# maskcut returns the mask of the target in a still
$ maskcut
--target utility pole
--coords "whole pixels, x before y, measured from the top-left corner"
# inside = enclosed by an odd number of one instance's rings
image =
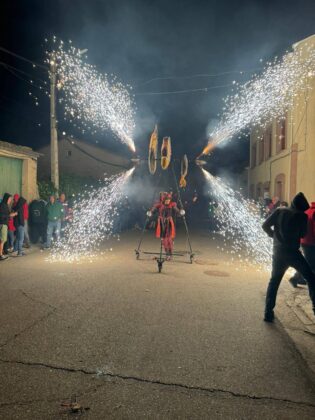
[[[56,106],[56,66],[57,68],[56,58],[53,53],[50,58],[50,121],[51,143],[51,180],[58,193],[59,189],[59,173],[58,150],[58,138],[57,129]]]

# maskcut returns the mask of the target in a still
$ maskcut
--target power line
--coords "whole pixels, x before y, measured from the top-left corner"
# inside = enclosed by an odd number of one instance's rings
[[[30,80],[24,78],[18,74],[17,74],[15,70],[12,70],[13,66],[9,66],[5,64],[2,62],[0,62],[0,65],[13,75],[20,80],[21,80],[27,83],[32,86],[33,86],[42,91],[44,91],[44,88],[35,84]]]
[[[0,65],[3,65],[1,66],[6,67],[14,70],[30,78],[31,79],[36,79],[41,82],[45,84],[48,82],[36,76],[34,76],[29,73],[25,72],[25,71],[20,69],[16,67],[6,63],[2,61],[0,61]]]
[[[160,95],[179,94],[191,93],[200,92],[207,93],[208,91],[216,89],[225,88],[234,86],[233,82],[232,84],[213,86],[195,89],[191,89],[174,91],[151,92],[135,93],[135,96],[141,96],[156,95]]]
[[[9,50],[8,50],[5,48],[0,46],[0,51],[2,51],[23,61],[27,62],[32,65],[43,69],[47,71],[49,70],[49,68],[43,65],[26,58]]]
[[[93,155],[86,151],[74,142],[67,138],[66,139],[72,146],[76,148],[84,154],[93,159],[99,162],[110,166],[124,168],[124,169],[128,169],[129,168],[125,166],[120,164],[116,164],[111,162],[105,161]]]
[[[252,73],[256,71],[259,71],[263,68],[253,68],[255,69],[243,70],[234,70],[213,74],[198,74],[186,76],[172,76],[158,77],[150,79],[147,81],[141,83],[137,86],[142,86],[150,83],[154,81],[167,80],[187,80],[197,78],[209,78],[232,74],[239,74]]]

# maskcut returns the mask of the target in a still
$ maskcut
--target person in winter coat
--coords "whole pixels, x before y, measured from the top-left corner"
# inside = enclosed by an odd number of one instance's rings
[[[13,217],[17,214],[16,213],[10,211],[10,206],[12,201],[12,197],[9,193],[5,193],[2,200],[0,204],[0,261],[3,260],[7,259],[8,257],[3,254],[3,251],[4,245],[7,241],[8,229],[9,217]]]
[[[11,252],[13,252],[14,246],[15,233],[16,229],[14,225],[14,218],[12,217],[9,218],[8,227],[8,247],[7,251],[10,253]]]
[[[315,316],[315,275],[300,251],[300,241],[305,235],[307,231],[307,224],[308,220],[307,216],[304,212],[310,207],[303,193],[298,193],[294,198],[289,208],[278,208],[269,216],[262,226],[264,230],[273,240],[273,248],[272,271],[271,278],[267,290],[264,321],[269,322],[273,322],[274,316],[274,310],[278,288],[285,272],[289,267],[293,267],[304,277],[308,284],[310,297],[312,302],[314,314]]]
[[[29,220],[30,224],[30,233],[31,239],[33,243],[37,243],[39,238],[43,244],[47,242],[47,215],[46,210],[47,202],[41,199],[38,200],[34,200],[30,203],[29,210],[30,216]]]
[[[14,246],[14,251],[16,254],[16,256],[24,256],[23,248],[25,227],[24,210],[24,206],[26,202],[26,201],[23,197],[19,197],[18,201],[14,204],[13,209],[16,214],[14,218],[14,224],[16,231],[16,240]]]
[[[308,219],[307,224],[307,232],[305,236],[301,240],[301,246],[303,254],[305,258],[313,272],[315,272],[315,202],[312,202],[310,208],[304,212],[306,213]],[[298,284],[306,284],[305,279],[297,271],[293,277],[289,279],[292,286],[296,288]]]
[[[26,203],[26,199],[25,202],[23,206],[24,218],[24,245],[26,248],[30,248],[29,228],[28,224],[29,216],[29,210],[27,202]],[[17,203],[19,198],[19,194],[14,194],[14,201],[13,206]]]
[[[64,215],[62,220],[61,221],[61,236],[64,237],[65,231],[68,224],[71,223],[72,219],[72,210],[70,206],[69,205],[68,200],[66,200],[66,196],[65,193],[61,193],[59,197],[59,201],[62,205],[64,210]]]
[[[50,195],[49,202],[46,207],[47,217],[48,221],[47,232],[47,240],[45,248],[50,248],[53,235],[55,234],[57,241],[60,237],[61,226],[61,222],[64,217],[64,209],[62,204],[58,201],[56,201],[55,195]]]

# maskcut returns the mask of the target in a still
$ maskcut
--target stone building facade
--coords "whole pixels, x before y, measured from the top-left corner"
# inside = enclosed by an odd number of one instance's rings
[[[269,192],[270,196],[278,196],[281,200],[290,201],[297,192],[302,191],[310,201],[315,201],[315,78],[313,72],[309,76],[309,87],[306,92],[301,92],[296,96],[292,107],[281,119],[274,121],[264,129],[254,127],[251,132],[250,143],[250,166],[248,175],[249,197],[256,199],[263,197],[265,192]],[[293,45],[293,49],[302,48],[302,57],[306,56],[308,47],[315,48],[315,35],[312,36]]]

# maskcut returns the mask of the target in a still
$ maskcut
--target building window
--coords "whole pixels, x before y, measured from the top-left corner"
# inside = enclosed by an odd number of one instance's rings
[[[286,148],[286,119],[284,118],[277,123],[277,154]]]
[[[72,153],[71,149],[70,151],[69,149],[67,152],[67,157],[71,157]]]
[[[265,160],[268,160],[272,155],[272,126],[268,126],[264,134],[264,146]]]
[[[284,201],[285,199],[285,174],[281,173],[283,174],[278,174],[275,179],[274,196],[279,198],[280,201]]]
[[[270,181],[266,181],[263,186],[264,190],[264,197],[266,192],[267,193],[270,194]]]
[[[258,164],[261,164],[263,162],[264,158],[264,138],[263,136],[260,140],[259,138],[258,147],[259,147],[258,152]]]
[[[256,142],[255,145],[254,143],[252,147],[251,160],[251,168],[254,168],[256,165],[256,159],[257,151],[257,147]]]

